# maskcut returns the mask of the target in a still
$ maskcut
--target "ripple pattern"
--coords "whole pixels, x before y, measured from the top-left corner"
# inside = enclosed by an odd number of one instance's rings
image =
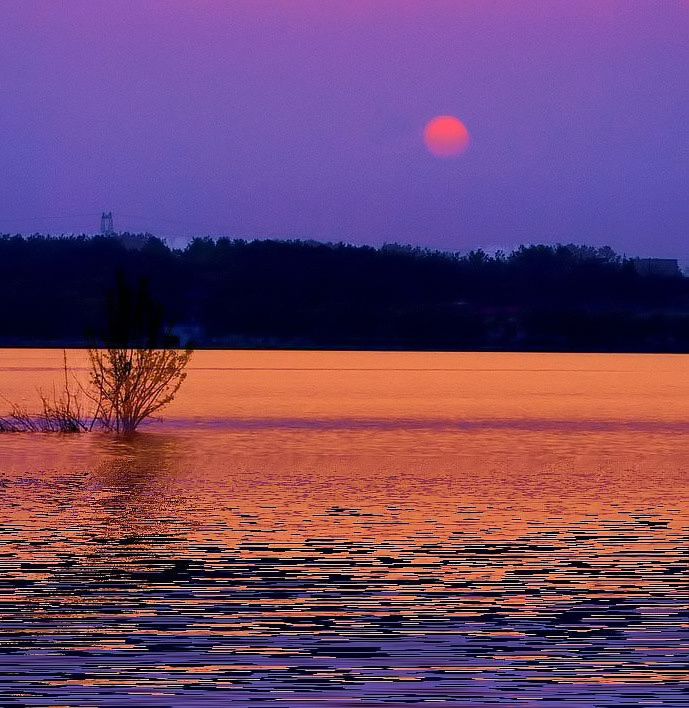
[[[148,453],[114,454],[81,471],[50,470],[31,476],[15,469],[2,476],[0,547],[0,704],[38,706],[354,706],[434,704],[456,706],[502,704],[620,706],[689,704],[689,588],[687,584],[689,529],[685,506],[640,495],[601,501],[589,488],[542,488],[541,496],[522,483],[471,486],[416,467],[406,476],[397,469],[373,477],[370,459],[362,468],[321,458],[319,471],[267,470],[238,469],[191,482],[191,459]],[[560,482],[577,473],[549,470]],[[323,471],[329,463],[340,469],[338,474]]]

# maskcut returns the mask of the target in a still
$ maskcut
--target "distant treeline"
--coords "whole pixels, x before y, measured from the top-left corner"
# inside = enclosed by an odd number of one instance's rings
[[[634,264],[609,249],[570,245],[521,247],[509,254],[488,255],[479,249],[464,255],[398,245],[372,247],[302,241],[195,239],[184,249],[172,249],[153,235],[124,234],[114,237],[0,236],[0,346],[84,346],[105,318],[108,291],[114,286],[119,271],[133,284],[145,278],[151,293],[162,305],[183,344],[190,338],[197,347],[253,347],[355,349],[602,351],[689,352],[689,278],[640,274]]]

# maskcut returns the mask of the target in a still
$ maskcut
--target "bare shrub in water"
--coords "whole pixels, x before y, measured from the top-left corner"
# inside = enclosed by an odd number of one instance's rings
[[[26,408],[15,403],[10,403],[11,407],[10,411],[6,416],[0,417],[0,432],[39,432],[41,429],[38,424],[38,415],[31,415]]]
[[[77,384],[78,388],[74,389],[70,383],[70,373],[68,369],[66,351],[63,350],[63,367],[64,381],[62,394],[58,396],[54,387],[51,398],[39,391],[43,409],[43,414],[38,418],[43,432],[81,432],[87,430],[88,426],[84,419],[82,389],[72,373],[71,377]]]
[[[97,427],[125,434],[133,432],[143,420],[152,416],[172,400],[186,377],[185,369],[192,354],[191,350],[128,348],[93,349],[88,350],[91,367],[90,378],[91,388],[74,390],[70,385],[65,361],[65,382],[63,391],[59,397],[54,389],[51,397],[39,391],[43,412],[32,414],[22,405],[10,403],[11,409],[7,415],[0,418],[0,432],[83,432]],[[95,405],[95,411],[89,415],[84,414],[83,395]]]
[[[88,351],[91,367],[91,382],[97,394],[97,407],[93,422],[104,428],[125,434],[133,432],[143,420],[149,417],[171,402],[186,377],[185,369],[191,357],[191,350],[140,348],[112,348],[102,349],[92,348]]]
[[[0,418],[0,432],[78,432],[100,428],[124,434],[133,433],[142,421],[152,416],[171,402],[186,377],[185,369],[192,355],[191,347],[182,350],[173,346],[177,341],[164,326],[160,307],[150,299],[146,282],[143,278],[137,290],[130,288],[120,273],[116,289],[108,295],[108,319],[106,332],[100,339],[104,346],[94,345],[88,349],[90,365],[89,387],[85,388],[72,376],[78,388],[72,389],[64,353],[64,390],[60,396],[54,391],[51,398],[39,391],[43,412],[32,416],[21,406],[13,403],[9,415]],[[82,403],[85,397],[92,405],[92,412],[85,416]]]
[[[137,289],[131,288],[119,273],[115,290],[108,294],[108,317],[106,334],[100,338],[105,346],[92,346],[88,351],[91,367],[90,378],[96,410],[93,423],[106,429],[125,434],[133,432],[144,419],[150,417],[171,402],[186,377],[185,369],[192,355],[192,349],[181,350],[173,346],[177,341],[164,326],[161,307],[150,298],[146,279],[141,279]]]
[[[66,352],[63,351],[64,388],[62,394],[58,396],[54,388],[51,397],[39,390],[39,394],[42,405],[42,412],[34,414],[29,413],[25,407],[15,403],[10,403],[11,407],[10,413],[4,417],[0,417],[0,432],[61,432],[65,433],[80,432],[87,430],[88,426],[84,419],[81,390],[70,383],[70,374],[67,364]]]

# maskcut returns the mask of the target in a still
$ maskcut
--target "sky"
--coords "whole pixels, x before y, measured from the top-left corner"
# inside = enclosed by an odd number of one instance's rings
[[[116,231],[149,231],[180,247],[192,236],[296,238],[378,245],[393,242],[464,252],[478,247],[509,250],[522,243],[579,243],[610,246],[625,254],[689,259],[689,0],[0,0],[0,233],[97,233],[102,211],[113,211]],[[468,149],[450,158],[435,156],[424,143],[424,126],[437,115],[457,116],[469,131]]]

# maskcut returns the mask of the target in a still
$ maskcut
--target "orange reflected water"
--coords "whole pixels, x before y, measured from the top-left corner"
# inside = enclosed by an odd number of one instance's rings
[[[689,369],[685,355],[478,353],[216,351],[197,351],[191,362],[188,381],[166,412],[165,418],[241,420],[269,419],[330,420],[438,420],[455,423],[470,421],[561,421],[569,423],[604,421],[683,423],[689,419]],[[34,401],[36,386],[48,391],[54,382],[61,386],[62,350],[0,350],[0,393],[11,400]],[[85,379],[86,353],[69,350],[68,362]]]
[[[34,705],[51,705],[78,688],[83,700],[135,705],[206,704],[286,705],[414,703],[419,698],[452,705],[538,700],[541,704],[636,705],[641,701],[687,704],[686,642],[689,628],[686,549],[689,538],[689,382],[681,356],[262,352],[197,352],[187,382],[162,423],[154,423],[130,441],[106,436],[5,435],[1,436],[0,567],[0,698],[32,689]],[[0,390],[11,399],[30,398],[34,382],[46,387],[59,370],[61,353],[48,351],[0,352]]]

